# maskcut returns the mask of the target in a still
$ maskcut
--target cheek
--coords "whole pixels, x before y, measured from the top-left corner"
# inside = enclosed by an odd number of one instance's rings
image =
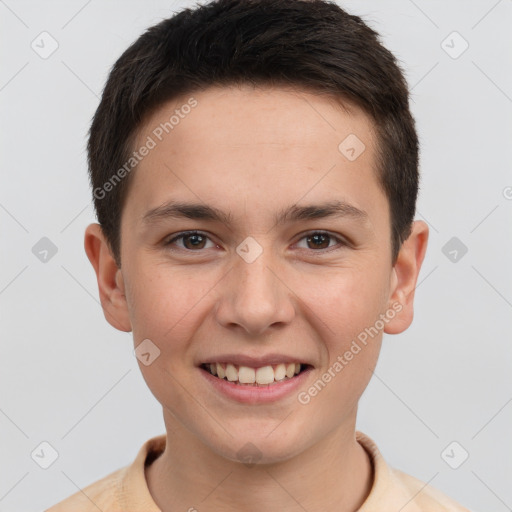
[[[341,416],[350,414],[356,406],[371,378],[378,359],[382,340],[382,331],[374,327],[385,306],[383,288],[383,283],[378,281],[379,277],[373,273],[363,274],[344,271],[338,274],[339,279],[329,280],[322,293],[317,293],[310,296],[308,304],[314,313],[313,316],[321,320],[316,322],[316,328],[322,335],[322,340],[325,347],[325,355],[317,379],[310,388],[302,390],[305,394],[303,398],[311,401],[312,407],[327,423],[339,421]]]
[[[129,305],[135,344],[140,343],[144,339],[148,338],[155,342],[162,352],[173,353],[180,349],[189,337],[193,325],[196,325],[214,285],[204,275],[200,277],[184,268],[171,269],[170,266],[145,264],[139,264],[138,269],[146,269],[133,274],[127,297]]]
[[[320,280],[316,278],[303,279],[301,286],[302,291],[301,296],[306,298],[308,308],[318,320],[318,325],[323,325],[322,332],[324,332],[326,341],[330,339],[330,344],[334,349],[338,344],[340,349],[348,342],[366,328],[374,324],[387,304],[385,283],[382,273],[369,268],[361,269],[354,269],[340,268],[333,271]]]

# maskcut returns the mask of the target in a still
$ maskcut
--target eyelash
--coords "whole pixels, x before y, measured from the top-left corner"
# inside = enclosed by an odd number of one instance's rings
[[[331,251],[340,249],[349,245],[349,244],[342,239],[328,232],[320,230],[306,232],[299,240],[299,242],[306,238],[310,237],[314,235],[325,235],[338,242],[339,247],[333,247],[322,249],[315,250],[314,248],[310,250],[316,253],[332,252]],[[199,235],[204,237],[211,241],[210,237],[207,234],[200,231],[188,231],[180,233],[176,236],[169,240],[164,243],[166,247],[171,245],[178,240],[186,238],[188,236]],[[197,251],[185,248],[178,248],[178,250],[186,251],[190,253],[197,252],[201,252],[201,249],[197,250]]]

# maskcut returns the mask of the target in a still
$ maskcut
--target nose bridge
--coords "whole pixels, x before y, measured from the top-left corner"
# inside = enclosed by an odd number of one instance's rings
[[[221,303],[217,309],[217,320],[226,327],[236,324],[249,333],[256,335],[261,333],[274,324],[282,324],[290,322],[294,314],[294,308],[290,298],[289,290],[276,275],[276,270],[279,266],[274,257],[273,251],[269,248],[265,248],[253,238],[249,237],[237,247],[237,255],[226,287],[220,299]]]

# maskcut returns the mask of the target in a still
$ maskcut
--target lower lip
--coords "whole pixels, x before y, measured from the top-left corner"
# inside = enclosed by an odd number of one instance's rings
[[[296,394],[298,388],[303,385],[309,374],[312,368],[308,367],[307,369],[296,375],[292,378],[266,386],[262,386],[240,385],[214,376],[202,368],[199,368],[201,374],[213,387],[221,393],[229,398],[239,402],[249,404],[268,403],[276,401],[285,397],[295,392]]]

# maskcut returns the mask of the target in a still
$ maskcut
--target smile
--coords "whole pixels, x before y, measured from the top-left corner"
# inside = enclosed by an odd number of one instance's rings
[[[296,375],[307,369],[308,365],[304,364],[291,362],[292,363],[284,363],[273,365],[268,365],[256,368],[228,363],[205,363],[201,367],[212,375],[224,380],[241,385],[266,386],[292,379]]]

